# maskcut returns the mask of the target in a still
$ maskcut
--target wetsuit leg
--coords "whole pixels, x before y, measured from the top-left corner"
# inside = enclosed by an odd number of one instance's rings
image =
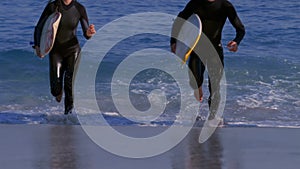
[[[63,59],[62,54],[61,56],[58,52],[52,51],[51,51],[49,55],[49,64],[50,82],[51,94],[55,97],[61,94],[62,93],[62,89],[64,70],[63,63]]]
[[[73,105],[73,81],[74,69],[78,56],[80,52],[80,48],[78,47],[74,50],[73,50],[68,54],[64,58],[63,64],[65,68],[64,82],[65,100],[65,114],[72,113]]]
[[[215,48],[218,54],[223,67],[216,71],[217,73],[218,74],[213,74],[207,78],[209,78],[209,84],[208,84],[210,96],[209,97],[208,102],[210,110],[210,115],[209,119],[213,119],[214,118],[219,106],[220,100],[220,86],[221,78],[223,73],[224,63],[224,58],[223,49],[221,45],[217,45],[219,46],[215,46]],[[215,87],[213,91],[212,89],[212,85]]]
[[[198,56],[193,52],[192,52],[190,56],[190,59],[188,65],[190,70],[189,73],[190,85],[193,89],[197,89],[201,86],[202,86],[204,79],[205,66],[204,65]],[[193,80],[191,79],[195,79],[195,81]]]
[[[220,101],[220,86],[221,78],[223,73],[224,61],[223,49],[221,45],[216,45],[215,48],[219,56],[220,57],[216,57],[219,58],[223,66],[218,71],[216,67],[214,67],[214,71],[209,73],[209,84],[208,84],[210,95],[208,101],[209,106],[210,110],[210,114],[209,119],[213,119],[215,116],[216,112],[217,112]],[[190,57],[189,64],[190,71],[189,74],[190,80],[190,84],[193,89],[197,89],[201,86],[202,86],[204,79],[205,66],[199,57],[194,53],[192,53]],[[214,87],[214,92],[212,89],[212,84]],[[192,78],[194,78],[196,82],[193,81]]]

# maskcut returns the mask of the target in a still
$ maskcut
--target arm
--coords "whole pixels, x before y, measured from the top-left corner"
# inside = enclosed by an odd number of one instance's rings
[[[80,21],[84,37],[87,39],[90,39],[96,32],[94,26],[95,25],[89,25],[89,23],[87,15],[85,8],[81,5],[77,4],[80,6],[78,8],[81,15]]]
[[[230,22],[232,24],[236,31],[236,35],[234,39],[227,44],[227,48],[228,47],[230,51],[236,52],[238,50],[238,46],[242,40],[245,34],[245,28],[238,16],[236,11],[232,4],[228,1],[225,2],[226,7],[227,15]]]
[[[49,16],[51,15],[54,10],[54,5],[53,3],[49,3],[45,8],[42,14],[39,19],[39,20],[35,28],[34,35],[34,45],[35,47],[39,47],[40,45],[40,40],[42,31],[44,24]]]
[[[39,45],[40,47],[40,40],[42,32],[43,27],[47,19],[52,13],[55,9],[55,7],[54,3],[48,3],[48,4],[45,8],[35,28],[34,35],[34,45],[33,47],[36,51],[36,55],[39,57],[41,57],[40,50]]]
[[[179,32],[183,24],[183,21],[189,18],[194,12],[197,6],[197,0],[191,0],[186,6],[178,15],[173,24],[172,29],[170,43],[171,47],[171,51],[175,53],[176,47],[176,38],[174,37],[178,37]]]

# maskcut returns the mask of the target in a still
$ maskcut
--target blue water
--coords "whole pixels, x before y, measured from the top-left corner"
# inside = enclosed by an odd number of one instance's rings
[[[235,6],[246,28],[247,33],[239,48],[238,53],[230,53],[225,50],[225,66],[227,82],[227,98],[224,116],[229,125],[236,126],[300,127],[300,39],[300,17],[298,13],[300,9],[300,4],[298,0],[281,1],[277,0],[256,1],[252,0],[244,1],[230,0]],[[0,94],[0,123],[11,124],[63,124],[63,105],[55,102],[49,91],[48,64],[47,58],[42,60],[37,58],[28,43],[33,40],[32,36],[34,27],[45,5],[47,0],[38,1],[32,0],[23,1],[19,0],[1,0],[0,5]],[[109,81],[110,75],[124,57],[140,49],[151,47],[168,50],[168,37],[145,35],[133,37],[113,49],[104,60],[102,68],[98,70],[96,85],[98,104],[106,105],[102,111],[107,120],[114,125],[133,125],[137,124],[120,116],[111,102],[109,93],[110,85]],[[168,1],[152,0],[137,1],[133,0],[121,2],[117,0],[78,0],[86,7],[90,21],[98,29],[120,17],[139,12],[162,12],[175,15],[184,7],[187,1],[177,0]],[[134,80],[130,89],[133,97],[137,97],[140,102],[133,102],[134,107],[142,111],[150,106],[145,96],[154,89],[158,87],[164,87],[168,89],[167,98],[171,100],[167,111],[153,124],[158,125],[166,125],[173,124],[175,117],[171,114],[176,114],[179,108],[176,103],[180,101],[171,95],[179,91],[172,81],[164,79],[163,72],[148,71],[149,76],[142,76]],[[229,23],[226,23],[223,34],[223,41],[225,45],[234,35],[234,30]],[[81,45],[86,44],[79,27],[78,32]],[[206,101],[202,107],[202,114],[208,113]],[[153,78],[151,85],[147,83],[146,77]],[[207,99],[208,92],[205,86],[204,91]],[[160,73],[159,77],[153,76]]]

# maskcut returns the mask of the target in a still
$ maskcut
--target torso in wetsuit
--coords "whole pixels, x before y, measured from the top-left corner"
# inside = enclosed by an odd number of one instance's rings
[[[65,5],[61,0],[57,0],[48,4],[43,12],[35,29],[34,40],[35,38],[35,45],[39,47],[40,41],[40,39],[43,26],[49,15],[51,15],[57,8],[59,12],[61,12],[62,16],[58,29],[55,41],[55,46],[67,46],[69,47],[73,45],[78,45],[76,34],[78,24],[80,21],[84,35],[87,39],[89,38],[86,34],[86,32],[88,28],[88,20],[85,8],[79,3],[73,0],[69,5]]]
[[[197,14],[200,18],[202,23],[202,29],[203,33],[207,36],[214,45],[219,45],[221,42],[222,30],[228,17],[229,20],[236,30],[236,36],[233,41],[237,42],[239,44],[243,38],[245,33],[245,29],[236,12],[233,6],[229,1],[225,0],[217,0],[210,2],[207,0],[191,0],[186,6],[183,11],[179,13],[178,17],[185,19],[188,19],[193,13]],[[180,29],[179,28],[183,25],[176,19],[173,26],[172,36],[176,38]],[[171,38],[171,44],[176,42],[174,38]]]

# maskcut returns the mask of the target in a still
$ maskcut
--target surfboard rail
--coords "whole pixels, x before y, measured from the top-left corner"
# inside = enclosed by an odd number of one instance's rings
[[[62,16],[60,12],[56,11],[57,12],[52,13],[47,19],[43,27],[40,42],[40,48],[41,56],[44,57],[52,50],[55,40],[55,39],[61,18]]]
[[[198,15],[194,14],[192,14],[183,24],[180,30],[177,38],[176,49],[175,54],[182,59],[182,64],[185,64],[188,60],[191,53],[195,48],[201,37],[202,29],[202,24],[200,19]]]

